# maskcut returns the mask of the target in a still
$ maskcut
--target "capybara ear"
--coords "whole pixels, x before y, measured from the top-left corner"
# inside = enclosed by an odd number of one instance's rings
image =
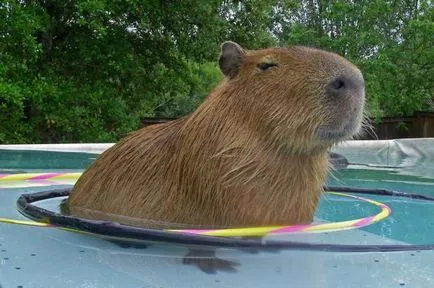
[[[242,47],[236,43],[231,41],[225,41],[221,46],[221,52],[219,60],[219,65],[221,70],[224,75],[231,79],[235,77],[239,72],[240,66],[244,59],[246,53]]]

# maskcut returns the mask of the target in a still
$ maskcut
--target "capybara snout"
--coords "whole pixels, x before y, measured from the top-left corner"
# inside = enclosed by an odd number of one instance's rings
[[[324,141],[337,141],[347,139],[358,133],[362,125],[363,113],[365,98],[365,86],[362,72],[346,60],[342,60],[345,66],[337,77],[328,82],[326,89],[327,100],[325,106],[329,111],[328,121],[317,130],[317,135]]]

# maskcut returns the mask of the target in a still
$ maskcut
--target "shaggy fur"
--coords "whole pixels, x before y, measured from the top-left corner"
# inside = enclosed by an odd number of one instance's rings
[[[328,161],[327,150],[340,141],[350,138],[360,129],[364,103],[364,87],[362,74],[354,65],[335,54],[305,47],[275,48],[253,51],[246,51],[235,43],[227,41],[222,47],[219,64],[226,77],[191,115],[171,122],[147,127],[134,132],[106,151],[84,172],[75,185],[66,204],[72,215],[90,219],[108,220],[141,227],[162,228],[222,227],[301,224],[311,222],[319,201],[322,187],[328,172]],[[339,84],[335,79],[344,79],[344,88]]]

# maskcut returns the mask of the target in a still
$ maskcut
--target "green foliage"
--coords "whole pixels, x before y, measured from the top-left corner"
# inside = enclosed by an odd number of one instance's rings
[[[308,45],[326,49],[339,53],[359,65],[365,77],[367,87],[368,107],[371,114],[377,117],[411,115],[416,111],[429,109],[432,102],[434,85],[433,72],[434,18],[432,1],[372,1],[368,0],[354,1],[345,1],[332,0],[328,1],[301,1],[297,7],[287,11],[287,16],[282,18],[280,24],[283,29],[277,32],[281,45],[294,44]]]
[[[224,40],[233,40],[250,49],[279,45],[309,45],[331,50],[341,54],[358,64],[363,70],[367,84],[368,106],[372,114],[378,116],[409,115],[418,110],[426,110],[432,105],[434,52],[433,48],[434,16],[431,1],[340,1],[250,0],[246,1],[228,0],[192,0],[172,1],[132,0],[110,1],[105,0],[29,1],[6,0],[0,3],[0,137],[0,143],[105,142],[115,141],[140,126],[142,117],[178,117],[189,113],[195,109],[222,77],[217,65],[218,48]]]

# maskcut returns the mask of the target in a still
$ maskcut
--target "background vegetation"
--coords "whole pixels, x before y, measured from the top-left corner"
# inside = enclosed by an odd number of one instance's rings
[[[191,112],[222,77],[217,67],[217,57],[222,40],[233,40],[250,49],[270,46],[299,44],[318,47],[337,52],[360,65],[366,79],[369,110],[375,117],[405,115],[411,115],[414,111],[431,109],[434,89],[434,37],[434,14],[432,1],[414,0],[401,1],[367,0],[340,1],[334,0],[252,0],[248,1],[186,0],[179,1],[151,0],[63,0],[15,1],[7,0],[0,2],[0,143],[106,142],[115,141],[130,131],[139,128],[142,117],[177,117]]]

